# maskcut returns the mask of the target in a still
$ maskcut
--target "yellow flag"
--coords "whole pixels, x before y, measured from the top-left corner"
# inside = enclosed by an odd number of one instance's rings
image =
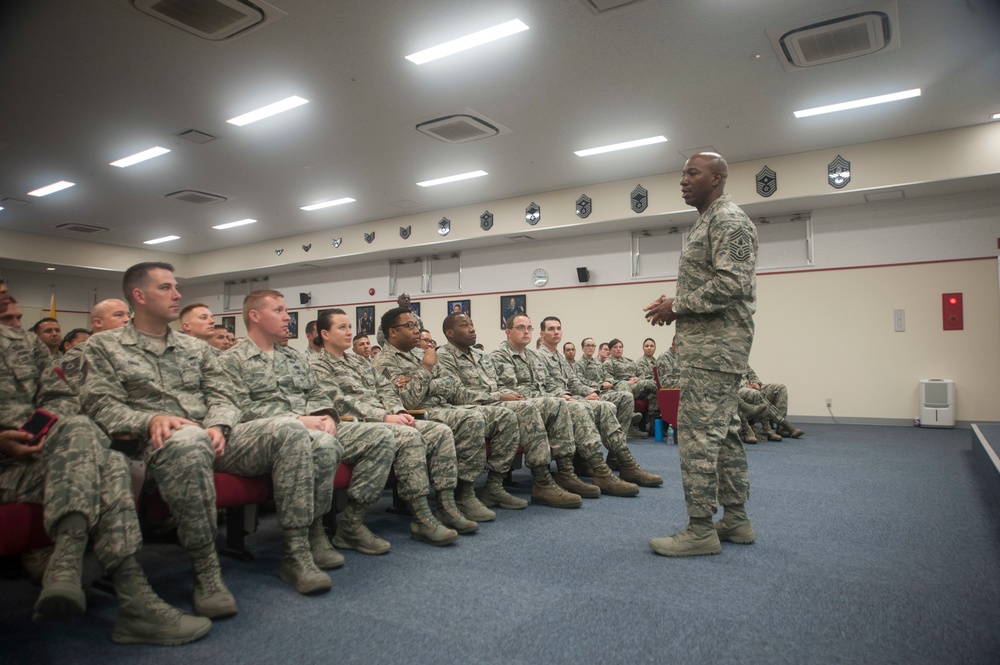
[[[50,318],[56,318],[56,296],[54,288],[51,293],[50,310]]]

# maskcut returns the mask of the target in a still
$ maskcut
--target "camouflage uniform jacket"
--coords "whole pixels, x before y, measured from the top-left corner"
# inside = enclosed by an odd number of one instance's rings
[[[677,310],[677,354],[681,367],[688,366],[740,375],[745,371],[754,333],[753,315],[756,307],[755,269],[758,249],[755,227],[745,214],[725,193],[713,202],[692,228],[680,258],[675,302]]]
[[[3,365],[3,371],[0,377],[0,430],[18,429],[38,407],[63,417],[78,414],[80,410],[79,403],[73,391],[53,370],[51,353],[34,333],[0,325],[0,361]]]
[[[403,352],[387,343],[374,362],[374,369],[379,372],[394,386],[399,378],[406,376],[411,380],[401,388],[395,388],[404,406],[408,409],[420,409],[449,406],[457,385],[457,378],[433,375],[423,367],[420,359],[412,352]]]
[[[639,378],[652,379],[654,378],[652,369],[658,359],[654,356],[652,359],[644,354],[644,355],[635,361],[635,369]]]
[[[763,387],[764,383],[760,380],[758,376],[751,367],[747,364],[746,370],[743,375],[741,383],[741,388],[746,386],[750,383],[757,383]]]
[[[555,395],[570,395],[581,398],[595,392],[598,389],[586,383],[572,370],[562,354],[551,351],[543,345],[536,353],[543,361],[550,377],[555,385]]]
[[[402,413],[406,411],[392,384],[364,358],[352,353],[347,353],[341,358],[323,350],[321,354],[310,356],[312,372],[321,390],[332,400],[337,411],[344,416],[352,416],[360,421],[382,423],[387,415]]]
[[[489,356],[475,348],[470,348],[469,354],[463,354],[454,344],[449,343],[438,349],[438,361],[435,368],[435,375],[456,377],[459,383],[456,387],[453,403],[484,405],[500,403],[502,394],[516,392],[507,388],[501,389],[497,379],[497,371]]]
[[[165,414],[187,418],[206,427],[218,425],[231,426],[239,422],[240,411],[235,401],[233,384],[221,367],[211,347],[202,341],[173,331],[168,332],[165,350],[161,353],[130,323],[124,327],[94,335],[86,345],[80,381],[80,392],[84,411],[109,434],[129,434],[141,437],[147,436],[150,422],[155,415]]]
[[[636,362],[629,359],[623,356],[620,360],[611,356],[603,364],[606,370],[607,375],[610,381],[626,381],[631,378],[640,376]]]
[[[527,348],[519,353],[512,347],[508,341],[504,341],[490,354],[490,358],[496,370],[498,385],[506,389],[515,391],[529,398],[550,396],[554,394],[554,386],[548,375],[546,367],[535,351]]]
[[[679,387],[679,370],[675,354],[672,350],[668,349],[657,359],[657,372],[661,388],[672,388]]]
[[[80,370],[81,372],[84,356],[84,348],[87,343],[88,339],[74,347],[65,353],[56,361],[55,365],[63,371],[66,381],[74,391],[79,391]]]
[[[595,357],[589,359],[585,357],[578,358],[575,364],[575,370],[580,379],[589,385],[600,385],[607,381],[604,365]]]
[[[243,343],[220,355],[220,363],[233,382],[237,401],[242,411],[242,422],[285,415],[303,416],[326,412],[337,420],[332,400],[322,391],[309,368],[306,360],[300,352],[276,344],[270,358],[248,337]]]

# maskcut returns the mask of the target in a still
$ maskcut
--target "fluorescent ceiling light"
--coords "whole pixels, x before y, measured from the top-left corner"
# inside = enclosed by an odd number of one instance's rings
[[[297,96],[293,96],[228,120],[227,122],[239,126],[243,126],[251,123],[291,109],[309,103],[309,101]]]
[[[29,195],[38,197],[42,197],[67,188],[74,186],[75,183],[64,181],[60,181],[27,193]]]
[[[247,218],[249,219],[245,219],[219,225],[213,226],[214,229],[222,230],[236,227],[256,223],[257,220]]]
[[[54,271],[57,269],[53,267],[47,267],[46,270],[49,271]]]
[[[110,165],[122,168],[130,166],[135,164],[170,152],[170,150],[162,147],[157,146],[143,151],[110,163]]]
[[[577,151],[573,154],[580,156],[587,156],[609,152],[665,142],[668,141],[666,137],[659,135],[660,136],[651,137],[625,142]]]
[[[306,211],[311,211],[334,206],[355,202],[355,199],[347,197],[343,197],[338,199],[315,203],[307,206],[303,206],[299,209]]]
[[[416,183],[418,186],[425,187],[433,186],[452,182],[484,176],[488,175],[488,173],[481,170],[471,172],[450,176],[440,178]]]
[[[174,240],[178,239],[181,237],[173,235],[163,237],[144,241],[144,244],[151,245],[157,244]]]
[[[481,45],[527,30],[528,26],[518,19],[514,20],[485,29],[409,55],[404,57],[412,62],[419,65]]]
[[[921,88],[904,91],[847,102],[825,106],[808,109],[794,112],[795,118],[800,118],[868,106],[921,96]]]
[[[1000,120],[1000,113],[995,113],[991,115],[991,120]]]

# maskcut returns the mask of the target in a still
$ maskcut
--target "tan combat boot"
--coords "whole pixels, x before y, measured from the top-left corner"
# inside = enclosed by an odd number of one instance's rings
[[[84,613],[86,609],[86,599],[81,585],[82,571],[82,562],[88,539],[86,519],[78,512],[62,518],[57,526],[53,551],[42,579],[42,590],[34,607],[34,620],[66,620]]]
[[[621,497],[633,497],[639,494],[639,489],[638,485],[619,478],[612,473],[610,468],[605,464],[600,453],[596,453],[589,461],[591,466],[594,470],[594,483],[600,490],[602,494]]]
[[[307,527],[286,529],[284,536],[284,551],[279,573],[279,578],[300,593],[305,594],[327,591],[332,588],[332,582],[329,576],[321,571],[314,562],[310,548]]]
[[[458,532],[441,524],[433,515],[426,496],[421,496],[409,502],[413,519],[411,523],[411,539],[437,546],[451,545],[458,537]],[[452,490],[438,490],[439,496],[444,492],[450,493]]]
[[[743,442],[747,444],[756,444],[758,440],[752,426],[746,419],[741,417],[741,431]]]
[[[377,555],[388,553],[392,547],[389,542],[376,536],[365,525],[363,521],[367,508],[354,499],[349,498],[343,516],[339,519],[333,541],[335,547],[354,550],[364,554]]]
[[[493,521],[496,517],[496,513],[482,504],[476,496],[474,490],[474,482],[459,480],[455,493],[455,501],[457,506],[465,517],[476,522],[484,522]]]
[[[783,436],[787,436],[794,439],[797,439],[804,435],[804,431],[788,422],[786,418],[778,422],[778,433]]]
[[[767,440],[776,442],[782,440],[782,437],[772,429],[769,419],[765,417],[761,421],[761,425],[762,437],[766,438]]]
[[[721,550],[720,540],[710,517],[706,518],[697,518],[691,517],[687,528],[683,531],[668,537],[649,539],[649,545],[656,554],[669,557],[681,557],[719,554]]]
[[[438,489],[436,495],[438,509],[433,515],[441,524],[454,530],[460,534],[465,534],[477,532],[479,527],[477,522],[466,517],[456,504],[455,491],[447,489]]]
[[[533,481],[531,494],[532,502],[559,508],[579,508],[582,504],[582,500],[579,495],[566,491],[555,482],[551,475],[547,466],[540,466],[532,469]]]
[[[719,540],[740,544],[752,544],[755,540],[755,534],[751,523],[746,513],[744,505],[724,506],[724,514],[722,519],[715,523],[714,527],[717,532]]]
[[[323,515],[315,518],[309,529],[309,538],[310,548],[314,561],[319,568],[325,570],[337,569],[345,564],[345,557],[332,547],[323,524]]]
[[[663,485],[663,478],[658,475],[650,473],[644,470],[635,459],[628,447],[624,447],[616,453],[621,463],[619,476],[621,480],[627,481],[643,487],[659,487]]]
[[[487,507],[499,506],[501,508],[509,510],[518,510],[526,508],[529,503],[525,500],[514,496],[507,492],[503,486],[503,482],[504,474],[490,470],[488,474],[487,480],[484,488],[479,497],[480,502]]]
[[[220,563],[213,544],[192,555],[195,580],[193,599],[193,604],[196,615],[212,619],[230,616],[237,613],[237,607],[235,599],[222,580]]]
[[[556,459],[558,471],[554,478],[555,483],[567,491],[578,495],[584,498],[598,498],[601,493],[600,488],[582,481],[576,474],[573,469],[573,464],[572,457],[569,456]],[[596,458],[600,459],[600,454],[598,453]]]
[[[112,582],[120,604],[111,639],[120,644],[178,645],[194,641],[208,634],[211,628],[211,621],[207,618],[188,615],[169,605],[156,595],[138,564],[130,566],[122,564],[112,574]]]

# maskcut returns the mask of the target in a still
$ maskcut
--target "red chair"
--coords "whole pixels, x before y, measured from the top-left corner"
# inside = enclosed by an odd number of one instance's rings
[[[52,544],[44,529],[43,508],[41,504],[8,503],[0,505],[0,555],[4,556],[23,553]]]
[[[672,425],[674,429],[674,443],[677,443],[679,401],[680,395],[680,388],[662,388],[660,385],[657,368],[653,366],[653,374],[658,388],[657,397],[658,404],[660,408],[660,416],[664,423]]]

